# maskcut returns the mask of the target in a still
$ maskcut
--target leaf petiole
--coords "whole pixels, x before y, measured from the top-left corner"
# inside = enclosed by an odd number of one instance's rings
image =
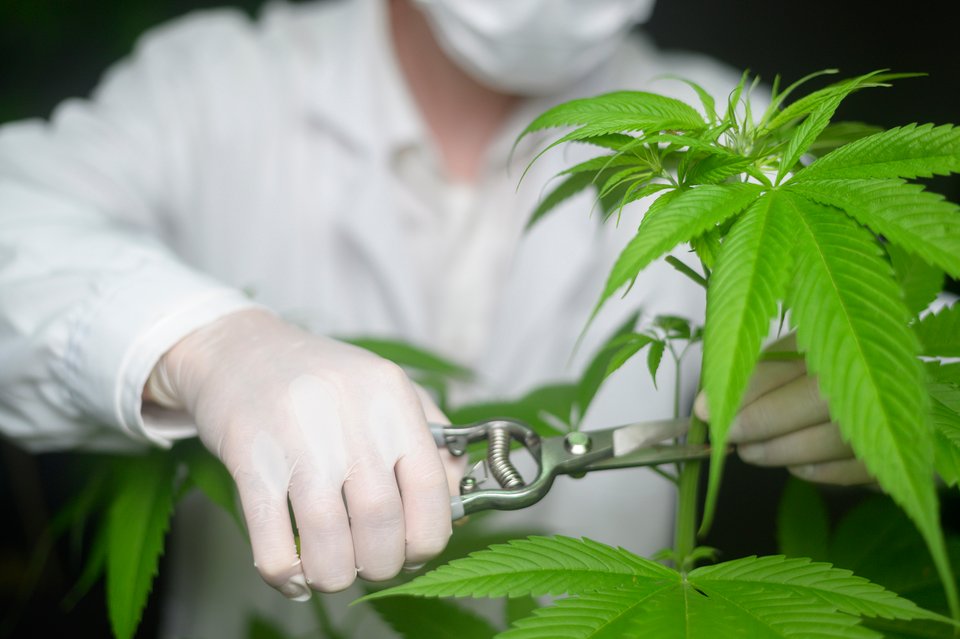
[[[674,256],[670,255],[665,258],[665,261],[678,271],[703,288],[706,289],[708,284],[707,280],[702,276],[680,260]]]

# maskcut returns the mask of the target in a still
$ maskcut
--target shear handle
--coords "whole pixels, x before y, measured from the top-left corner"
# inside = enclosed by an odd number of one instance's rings
[[[577,443],[568,436],[547,438],[539,440],[539,471],[537,477],[529,483],[521,487],[508,490],[499,489],[483,490],[451,498],[451,506],[454,519],[482,510],[492,509],[503,510],[512,510],[525,508],[539,502],[548,492],[557,476],[563,474],[577,474],[591,464],[609,458],[613,451],[612,432],[599,431],[591,434],[591,443],[586,450],[577,447]]]

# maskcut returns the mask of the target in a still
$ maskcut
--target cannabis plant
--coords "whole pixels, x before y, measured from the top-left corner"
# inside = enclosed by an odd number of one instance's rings
[[[956,585],[939,521],[937,477],[951,488],[960,480],[960,365],[939,359],[960,356],[960,304],[924,315],[942,286],[944,273],[960,278],[960,212],[955,205],[909,180],[960,171],[960,132],[951,125],[912,124],[887,130],[830,121],[841,102],[852,93],[907,75],[876,72],[841,81],[788,102],[803,81],[830,71],[812,75],[782,90],[775,80],[767,108],[756,114],[750,100],[759,85],[745,74],[720,111],[714,98],[693,82],[701,110],[675,99],[647,92],[624,91],[563,103],[536,118],[522,135],[562,126],[566,130],[550,147],[564,143],[593,144],[601,154],[562,172],[562,180],[533,214],[533,224],[571,195],[595,185],[606,216],[619,218],[621,207],[643,198],[653,199],[636,232],[613,267],[593,314],[651,263],[686,243],[693,259],[666,258],[678,271],[704,287],[707,301],[701,383],[710,406],[710,427],[693,419],[688,439],[702,443],[708,432],[714,450],[701,533],[711,526],[723,466],[727,436],[772,325],[795,331],[797,351],[776,357],[802,357],[829,403],[831,417],[880,486],[912,520],[929,550],[954,620],[960,618]],[[687,463],[680,475],[676,547],[662,555],[672,566],[585,539],[541,536],[492,547],[370,598],[394,595],[493,597],[531,595],[569,595],[513,624],[503,638],[659,637],[879,637],[862,619],[927,620],[950,635],[952,622],[850,572],[804,558],[752,557],[697,567],[711,553],[696,546],[697,463]],[[610,369],[654,342],[640,333],[617,343],[622,351]]]
[[[781,506],[780,543],[787,556],[751,557],[703,566],[715,553],[696,544],[699,461],[686,463],[678,475],[659,471],[679,486],[675,545],[651,560],[586,539],[532,537],[500,543],[365,599],[403,637],[549,638],[662,637],[723,639],[727,637],[952,637],[958,627],[957,593],[950,560],[960,558],[960,538],[944,539],[938,516],[937,480],[953,489],[960,480],[960,363],[946,361],[960,356],[960,304],[925,313],[942,287],[944,274],[960,277],[960,215],[956,206],[906,180],[960,171],[960,132],[950,125],[913,124],[885,131],[859,124],[829,122],[841,101],[856,90],[881,86],[900,76],[880,71],[834,84],[788,103],[801,81],[781,91],[775,81],[769,106],[754,117],[747,75],[728,98],[721,116],[714,98],[692,82],[702,110],[671,98],[644,92],[620,92],[562,104],[536,119],[523,135],[561,126],[569,129],[554,143],[592,144],[600,155],[568,169],[530,218],[534,224],[567,198],[593,186],[605,218],[618,219],[623,206],[642,199],[654,200],[611,272],[596,310],[660,257],[707,291],[706,323],[673,316],[631,317],[603,344],[580,380],[539,388],[516,400],[461,407],[445,405],[445,384],[469,372],[421,350],[380,339],[356,343],[404,366],[417,380],[437,391],[444,409],[456,424],[500,416],[521,419],[546,436],[577,427],[606,376],[643,351],[653,378],[666,355],[680,364],[690,345],[703,341],[702,385],[710,405],[709,436],[715,450],[701,531],[706,532],[714,513],[728,430],[742,400],[748,379],[760,358],[804,358],[830,404],[831,416],[880,485],[910,519],[898,516],[890,501],[870,501],[829,531],[825,509],[808,486],[792,483]],[[92,480],[53,522],[53,535],[101,516],[85,571],[65,603],[72,604],[105,573],[108,611],[115,637],[133,637],[150,593],[174,504],[191,489],[198,488],[242,525],[232,480],[219,462],[194,440],[138,458],[98,458]],[[508,597],[502,625],[491,622],[438,597]],[[772,325],[796,332],[797,352],[763,352]],[[319,598],[314,598],[319,636],[341,638],[350,634],[332,624]],[[283,635],[267,621],[253,616],[249,637]],[[709,426],[693,419],[687,440],[703,442]],[[445,557],[462,556],[471,541],[460,534]],[[544,595],[566,595],[543,609],[533,598]],[[932,595],[930,575],[939,573],[941,589]]]

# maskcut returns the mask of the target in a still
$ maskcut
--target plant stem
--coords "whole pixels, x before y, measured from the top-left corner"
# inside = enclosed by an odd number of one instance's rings
[[[707,288],[707,280],[702,276],[680,260],[674,256],[666,256],[665,261],[675,268],[678,271],[690,279],[703,288]]]
[[[678,506],[675,527],[674,549],[677,560],[677,569],[684,573],[688,572],[693,566],[690,557],[697,544],[696,532],[698,528],[698,492],[701,467],[703,462],[699,461],[687,461],[683,466],[679,477],[678,498]],[[706,423],[691,415],[690,427],[687,434],[687,444],[697,445],[706,442]]]
[[[678,508],[675,522],[674,553],[677,569],[685,573],[694,567],[691,556],[697,545],[698,513],[698,493],[700,472],[702,461],[687,461],[682,465],[677,482],[678,488]],[[686,438],[687,444],[697,445],[706,442],[706,423],[691,415],[689,428]],[[681,369],[682,355],[678,358],[671,345],[670,351],[674,358],[675,364],[674,397],[674,419],[680,418]],[[683,353],[689,348],[689,342]]]
[[[674,386],[673,419],[679,419],[680,415],[680,396],[681,374],[681,357],[677,355],[672,342],[667,340],[668,350],[672,357],[675,365],[674,378]]]
[[[668,481],[675,485],[678,485],[678,477],[656,466],[650,466],[649,469]]]

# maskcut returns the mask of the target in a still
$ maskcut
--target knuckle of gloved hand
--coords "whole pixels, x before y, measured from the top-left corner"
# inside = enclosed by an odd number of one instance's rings
[[[709,422],[709,418],[710,418],[708,401],[705,392],[701,391],[696,397],[694,402],[693,411],[697,418],[703,421]]]
[[[350,587],[357,578],[357,569],[353,561],[353,556],[346,561],[336,563],[343,565],[336,565],[332,562],[327,562],[318,570],[310,572],[310,587],[320,592],[331,593],[343,591]]]
[[[819,387],[819,384],[815,376],[810,375],[805,378],[805,383],[803,387],[805,394],[803,398],[805,400],[805,404],[812,405],[826,404],[826,400],[824,399]]]
[[[447,481],[447,469],[441,452],[434,447],[421,449],[424,455],[436,456],[437,464],[431,459],[428,464],[424,456],[419,455],[419,450],[414,450],[414,456],[424,462],[420,467],[416,483],[421,491],[430,491],[446,485]],[[456,463],[459,459],[451,457],[450,463]]]
[[[243,508],[248,527],[251,532],[264,529],[269,527],[271,523],[281,517],[288,517],[289,515],[284,502],[282,502],[283,507],[281,510],[281,503],[271,495],[265,494],[259,494],[247,498],[246,502],[243,504]]]
[[[270,543],[260,543],[259,547],[255,547],[254,556],[256,569],[264,581],[272,587],[282,590],[290,583],[291,579],[301,574],[299,564],[295,561],[297,557],[296,550],[291,541],[291,547],[287,547],[277,540]]]
[[[761,400],[752,403],[745,407],[738,413],[732,434],[740,441],[745,442],[754,441],[763,437],[767,425],[774,417],[768,409],[767,403]]]
[[[305,520],[318,530],[335,529],[332,521],[327,514],[343,508],[343,501],[339,489],[334,489],[323,486],[317,488],[294,488],[297,492],[295,503],[295,515],[298,521]]]
[[[407,563],[423,563],[441,553],[446,547],[452,533],[452,526],[449,519],[445,522],[438,522],[434,525],[407,539],[406,558]]]
[[[789,467],[789,472],[799,478],[808,481],[818,483],[824,483],[823,470],[823,466],[820,464],[803,464]]]
[[[256,568],[262,579],[271,586],[279,590],[283,590],[291,580],[291,579],[300,569],[291,566],[291,562],[280,559],[287,553],[264,553],[266,557],[257,557],[256,562]]]
[[[374,358],[366,364],[365,377],[369,382],[381,388],[392,389],[396,389],[400,388],[414,392],[412,385],[405,371],[397,364],[389,360],[381,358]]]
[[[763,444],[753,444],[749,445],[743,445],[737,446],[737,454],[744,462],[756,465],[763,465],[767,460],[769,454],[769,450],[767,446]]]
[[[385,581],[393,578],[399,574],[402,569],[404,559],[402,546],[396,546],[393,551],[387,551],[382,548],[375,553],[368,552],[359,558],[361,565],[358,571],[359,576],[368,581]]]
[[[839,486],[851,487],[860,485],[866,482],[859,475],[839,474],[822,480],[826,483],[830,483]]]
[[[301,528],[301,537],[303,565],[311,587],[322,592],[338,592],[347,588],[355,581],[357,573],[352,545],[349,536],[349,529],[325,530],[311,530],[308,536]]]
[[[385,533],[401,530],[403,521],[402,503],[398,495],[396,486],[383,485],[368,487],[349,504],[350,516],[353,524]]]
[[[388,561],[380,561],[376,562],[370,561],[366,561],[364,566],[358,573],[360,577],[366,581],[375,582],[379,582],[391,580],[399,574],[403,568],[402,557],[402,553],[395,558]]]
[[[858,460],[850,459],[840,463],[844,466],[844,470],[836,474],[836,479],[833,483],[844,486],[855,486],[868,484],[873,482],[874,480],[864,464]]]
[[[338,369],[332,370],[319,370],[311,371],[292,380],[280,408],[286,415],[297,415],[297,407],[308,407],[312,410],[316,410],[320,407],[326,411],[335,411],[349,394],[351,389],[356,384],[349,375]]]
[[[404,547],[403,528],[399,526],[382,530],[368,528],[354,531],[354,543],[357,550],[356,554],[358,573],[363,579],[371,581],[381,581],[390,579],[396,576],[402,568],[404,559]]]
[[[853,460],[846,460],[841,462],[832,462],[805,464],[790,468],[790,472],[800,478],[811,482],[845,486],[860,485],[869,479],[864,467],[860,463]]]

